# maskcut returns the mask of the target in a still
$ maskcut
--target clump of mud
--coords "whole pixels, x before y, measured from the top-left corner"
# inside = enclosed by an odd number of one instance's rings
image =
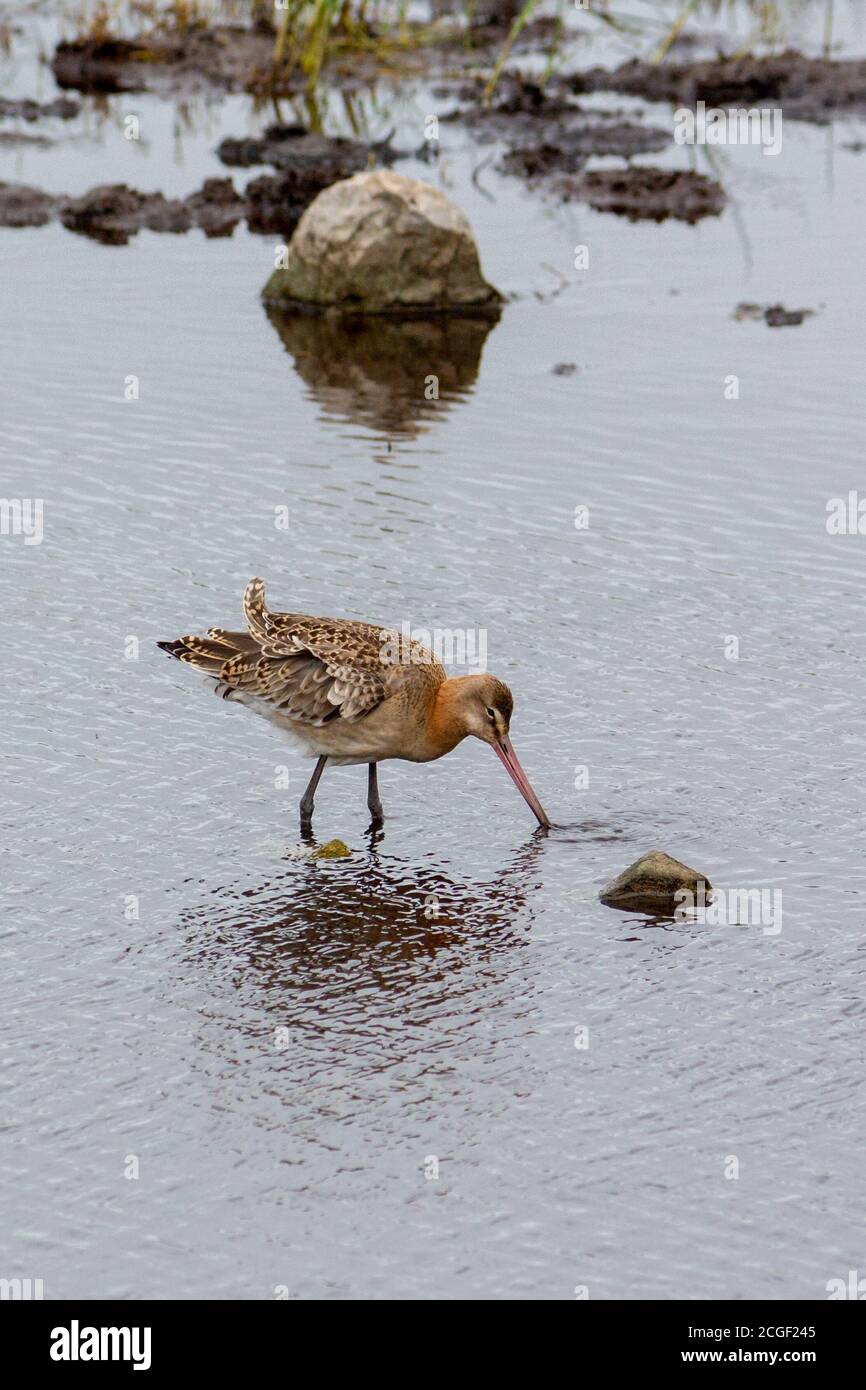
[[[814,315],[815,311],[807,308],[788,310],[782,304],[764,305],[742,301],[734,310],[733,317],[739,321],[750,319],[759,321],[763,320],[769,327],[798,326],[807,318]]]
[[[477,106],[450,114],[446,119],[464,121],[482,138],[511,140],[511,146],[499,164],[503,172],[521,177],[563,201],[583,201],[598,209],[632,218],[660,222],[670,217],[693,223],[706,216],[720,213],[725,203],[725,193],[718,182],[692,171],[671,171],[645,166],[595,170],[586,167],[592,157],[615,156],[630,161],[634,156],[659,151],[671,142],[671,132],[624,118],[621,113],[585,109],[571,99],[549,93],[517,73],[508,76],[500,102],[489,108]],[[473,96],[473,89],[463,87],[461,96]]]
[[[511,146],[503,166],[508,171],[532,178],[557,170],[573,170],[592,156],[620,156],[625,158],[662,149],[672,141],[670,131],[624,119],[621,113],[585,109],[569,97],[552,94],[521,74],[506,74],[499,86],[502,94],[497,104],[487,107],[480,103],[481,87],[462,86],[459,95],[473,104],[452,112],[441,119],[447,122],[458,121],[468,126],[480,140],[506,140]]]
[[[386,141],[374,144],[313,134],[302,127],[271,126],[260,139],[225,139],[218,149],[223,162],[241,167],[270,161],[278,172],[258,176],[240,193],[230,179],[207,179],[200,190],[185,198],[167,199],[161,192],[143,193],[124,184],[100,185],[77,197],[51,195],[21,184],[0,184],[0,226],[17,227],[42,225],[57,217],[67,229],[108,245],[125,245],[140,230],[180,234],[199,227],[209,238],[228,236],[244,218],[253,233],[291,235],[305,209],[324,188],[369,166],[376,158],[393,159],[399,157]]]
[[[13,99],[0,97],[0,118],[17,118],[29,122],[45,118],[71,119],[78,115],[81,109],[80,103],[69,97],[60,97],[49,103],[42,104],[32,99]]]
[[[597,210],[615,213],[634,221],[645,220],[661,222],[671,218],[693,224],[704,217],[720,215],[727,198],[721,185],[707,176],[689,170],[670,170],[647,166],[634,166],[623,170],[590,170],[574,179],[558,180],[557,190],[565,200],[575,198],[588,203]]]
[[[635,154],[657,152],[669,142],[668,133],[626,122],[593,122],[582,127],[559,132],[537,144],[516,145],[506,154],[501,163],[502,171],[533,180],[559,172],[577,172],[593,156],[618,156],[628,160]]]
[[[236,225],[247,215],[248,205],[229,179],[210,179],[186,199],[166,199],[162,193],[142,193],[123,184],[101,185],[76,198],[63,195],[52,195],[25,185],[0,183],[0,226],[22,227],[43,225],[56,218],[68,229],[108,245],[125,245],[140,229],[170,233],[182,233],[198,226],[209,238],[230,235]]]
[[[780,54],[761,57],[750,55],[680,64],[674,63],[655,64],[633,59],[612,70],[596,67],[560,78],[561,87],[574,94],[612,91],[653,101],[693,105],[700,99],[715,107],[781,104],[787,116],[821,123],[840,113],[866,114],[866,59],[840,61],[806,57],[790,49]]]
[[[0,182],[0,225],[12,228],[31,227],[45,225],[55,217],[58,199],[37,189],[25,185]]]
[[[618,169],[596,169],[547,179],[541,186],[554,196],[565,202],[577,201],[586,203],[597,210],[623,216],[632,221],[648,220],[660,223],[671,218],[693,225],[704,217],[720,215],[726,203],[726,196],[721,184],[703,175],[689,170],[671,170],[642,165]],[[544,150],[537,152],[543,160]]]
[[[340,137],[328,137],[311,132],[301,125],[273,125],[260,137],[225,138],[216,151],[223,162],[231,167],[248,167],[264,163],[271,164],[278,172],[274,175],[261,175],[247,186],[246,195],[249,230],[264,234],[279,233],[290,235],[306,208],[320,192],[335,182],[367,169],[374,163],[390,163],[399,156],[391,147],[388,139],[372,144]]]
[[[309,172],[318,176],[320,171],[329,176],[329,182],[360,172],[373,161],[386,162],[397,153],[390,148],[390,137],[378,142],[369,143],[342,137],[329,137],[310,131],[302,124],[276,125],[269,126],[261,137],[226,137],[217,149],[218,156],[226,165],[234,167],[249,167],[260,164],[269,164],[276,168],[303,175]]]
[[[82,37],[58,44],[51,65],[59,86],[89,92],[151,91],[160,94],[187,94],[207,88],[236,92],[247,91],[270,96],[304,92],[307,79],[299,64],[274,71],[275,29],[268,21],[250,26],[219,24],[172,33],[157,28],[126,39],[109,35],[97,39]],[[467,45],[465,33],[449,12],[433,32],[428,25],[407,20],[398,44],[367,20],[364,41],[345,57],[325,55],[325,68],[333,84],[348,87],[372,85],[380,74],[384,57],[393,72],[404,66],[413,75],[443,67],[464,69],[492,64],[506,32],[497,21],[472,27],[472,45]],[[536,17],[523,27],[514,44],[517,51],[551,41],[558,21]]]
[[[59,207],[59,218],[67,229],[81,233],[105,244],[124,245],[139,230],[146,229],[157,232],[182,233],[199,226],[208,237],[229,235],[245,214],[246,205],[229,180],[211,179],[187,199],[166,199],[162,193],[141,193],[122,184],[100,186],[92,189],[79,198],[62,200]]]
[[[272,62],[274,36],[263,30],[223,25],[174,34],[152,31],[129,39],[110,36],[101,39],[79,38],[58,44],[51,65],[59,87],[90,93],[153,91],[160,93],[191,92],[207,86],[229,91],[248,90],[256,74]]]

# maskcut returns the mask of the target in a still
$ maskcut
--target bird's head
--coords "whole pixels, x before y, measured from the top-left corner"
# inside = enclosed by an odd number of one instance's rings
[[[474,736],[495,747],[498,741],[508,737],[513,707],[513,697],[508,687],[494,676],[485,673],[459,679],[459,689],[455,712],[458,716],[463,734]]]
[[[459,737],[474,736],[492,747],[541,825],[549,828],[550,823],[517,758],[509,737],[510,724],[513,708],[513,697],[508,687],[493,675],[485,673],[448,680],[446,684],[452,687],[451,709],[453,718],[459,730]]]

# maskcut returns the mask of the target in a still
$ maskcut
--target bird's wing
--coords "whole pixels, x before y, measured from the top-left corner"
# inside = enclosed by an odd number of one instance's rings
[[[374,709],[401,684],[399,668],[406,662],[432,667],[435,680],[444,680],[445,673],[431,652],[413,640],[408,654],[403,651],[401,635],[374,625],[342,619],[320,618],[302,614],[269,612],[265,606],[263,581],[255,579],[247,586],[243,605],[249,632],[239,633],[211,627],[206,638],[187,636],[160,644],[165,651],[217,679],[217,692],[230,699],[233,693],[267,703],[288,718],[317,726],[338,718],[352,723]]]
[[[269,612],[265,607],[263,581],[252,580],[244,595],[244,609],[255,652],[240,652],[230,657],[221,667],[218,678],[227,686],[259,697],[279,708],[286,716],[316,725],[337,717],[352,722],[374,709],[386,697],[388,660],[383,658],[383,645],[389,635],[379,627],[349,620],[318,618],[302,614]]]

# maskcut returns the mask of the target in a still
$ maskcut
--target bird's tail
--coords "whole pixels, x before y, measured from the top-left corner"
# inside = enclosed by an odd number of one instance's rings
[[[237,632],[216,628],[209,629],[206,637],[186,635],[172,641],[161,641],[156,644],[171,656],[211,676],[219,677],[224,667],[229,667],[225,674],[232,678],[244,674],[248,666],[252,669],[261,653],[261,644],[268,639],[268,615],[265,605],[265,587],[263,579],[255,578],[247,586],[244,596],[244,612],[249,632]]]
[[[206,638],[187,635],[172,641],[161,641],[156,644],[171,656],[211,676],[218,676],[226,663],[240,655],[251,655],[258,652],[258,645],[248,633],[227,631],[217,628],[210,628]]]
[[[243,603],[245,616],[251,635],[261,641],[268,639],[268,615],[265,603],[265,582],[259,578],[255,578],[250,581],[245,590]]]

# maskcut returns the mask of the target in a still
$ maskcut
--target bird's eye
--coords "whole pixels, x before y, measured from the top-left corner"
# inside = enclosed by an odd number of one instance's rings
[[[495,712],[492,708],[487,708],[486,712],[487,716],[491,723],[495,723]]]

